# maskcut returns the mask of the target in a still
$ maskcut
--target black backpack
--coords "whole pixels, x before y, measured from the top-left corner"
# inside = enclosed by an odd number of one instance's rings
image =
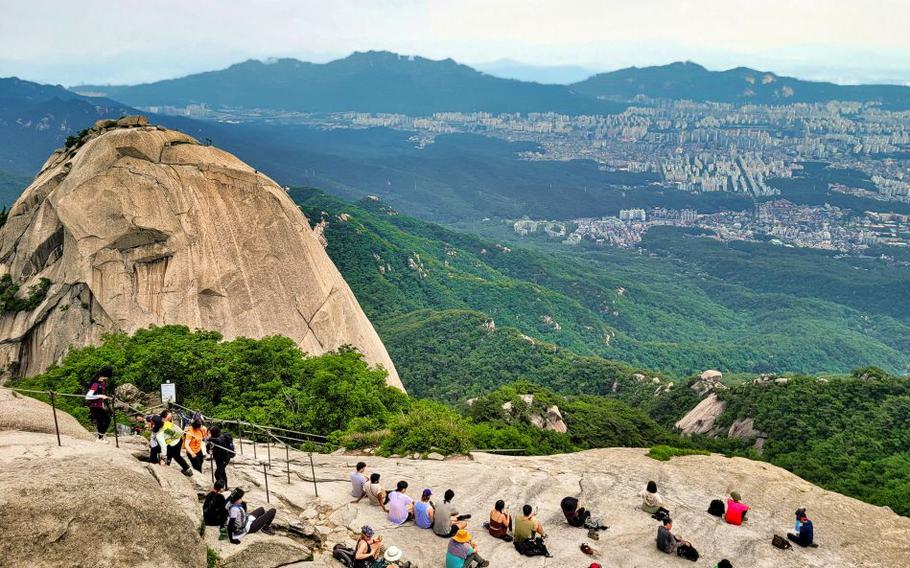
[[[700,556],[698,552],[694,547],[686,546],[680,546],[677,550],[677,555],[688,560],[693,562],[698,560]]]
[[[527,539],[529,540],[516,541],[513,543],[515,548],[521,555],[530,557],[537,556],[545,556],[549,553],[541,539]]]
[[[333,558],[339,561],[343,565],[349,568],[353,568],[355,563],[355,551],[349,547],[339,543],[334,546],[332,553]]]
[[[776,534],[772,537],[772,545],[780,549],[787,550],[792,548],[791,543],[786,539]]]
[[[710,514],[717,517],[723,517],[725,513],[725,507],[724,502],[718,499],[711,500],[711,502],[707,511]]]

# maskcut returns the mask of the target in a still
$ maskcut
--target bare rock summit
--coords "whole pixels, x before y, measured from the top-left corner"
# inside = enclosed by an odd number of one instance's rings
[[[51,284],[37,308],[0,315],[0,365],[21,376],[39,373],[61,359],[68,349],[94,343],[107,331],[131,332],[152,325],[177,324],[220,332],[227,338],[283,334],[295,340],[303,351],[317,355],[348,344],[360,349],[368,363],[385,367],[390,385],[402,388],[397,372],[382,342],[348,286],[324,250],[304,215],[278,184],[229,153],[200,143],[185,134],[149,125],[143,117],[129,117],[116,121],[100,121],[77,141],[54,153],[11,209],[7,223],[0,231],[0,275],[9,275],[23,297],[44,278]]]

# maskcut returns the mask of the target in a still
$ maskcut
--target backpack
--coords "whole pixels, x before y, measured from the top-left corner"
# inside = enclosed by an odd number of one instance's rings
[[[349,568],[353,568],[355,560],[355,551],[349,547],[339,543],[335,545],[332,551],[332,557],[337,560],[343,565]]]
[[[793,548],[790,542],[784,538],[776,534],[772,537],[772,545],[777,548],[784,550],[787,550]]]
[[[547,556],[548,551],[543,543],[540,539],[528,539],[530,540],[516,541],[514,543],[514,547],[521,555],[530,557],[537,556]]]
[[[688,560],[693,562],[698,560],[700,556],[698,552],[694,547],[686,546],[680,546],[677,550],[677,555]]]
[[[722,500],[717,499],[711,500],[711,502],[707,511],[710,514],[717,517],[723,517],[725,513],[725,505]]]

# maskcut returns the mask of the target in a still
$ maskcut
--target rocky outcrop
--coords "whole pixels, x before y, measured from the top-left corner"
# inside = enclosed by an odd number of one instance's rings
[[[726,408],[726,402],[719,400],[716,394],[713,393],[704,399],[674,425],[683,435],[702,434],[711,433],[715,426],[715,422],[723,413]]]
[[[28,396],[4,389],[0,389],[0,431],[18,430],[19,431],[55,434],[53,410],[50,406]],[[57,415],[57,421],[61,434],[77,439],[90,440],[94,438],[77,420],[70,415],[58,410]]]
[[[11,209],[6,225],[0,231],[0,274],[9,274],[24,292],[45,277],[52,283],[44,300],[35,310],[3,315],[0,321],[0,365],[20,375],[37,374],[61,359],[69,348],[95,343],[107,331],[131,332],[150,325],[177,324],[220,331],[226,338],[280,334],[293,338],[306,353],[319,354],[347,344],[357,347],[370,363],[385,366],[391,385],[401,388],[396,370],[376,332],[303,215],[279,185],[235,157],[178,132],[148,126],[141,117],[129,117],[113,123],[101,122],[77,144],[54,154]]]

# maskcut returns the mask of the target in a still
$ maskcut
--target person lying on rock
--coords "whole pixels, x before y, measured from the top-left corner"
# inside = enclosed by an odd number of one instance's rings
[[[442,537],[451,538],[455,536],[459,530],[464,530],[467,526],[466,519],[471,517],[467,515],[460,516],[452,503],[455,494],[452,489],[447,489],[445,493],[443,502],[435,508],[433,530],[436,535]]]
[[[799,527],[797,534],[789,533],[787,534],[789,540],[803,547],[815,547],[814,538],[814,529],[812,521],[808,519],[804,509],[802,509],[800,518],[798,519]]]
[[[665,508],[665,504],[663,498],[658,492],[657,486],[654,481],[648,481],[645,489],[639,495],[642,500],[641,510],[653,515],[657,518],[661,519],[669,514],[669,511]]]
[[[522,514],[515,521],[515,525],[513,534],[514,538],[514,546],[519,553],[526,556],[551,556],[545,544],[543,539],[546,538],[546,534],[531,505],[525,504],[522,509]]]
[[[414,503],[414,511],[415,523],[419,528],[428,529],[433,527],[435,516],[435,509],[430,499],[432,495],[431,489],[427,488],[422,491],[421,501]]]
[[[275,507],[267,511],[260,507],[251,512],[247,512],[247,505],[242,499],[246,492],[237,487],[228,498],[228,534],[231,544],[239,544],[241,538],[245,535],[263,530],[268,534],[272,534],[269,528],[276,514]]]
[[[732,491],[726,505],[726,512],[724,517],[727,523],[735,525],[741,525],[746,519],[746,515],[750,508],[741,502],[741,495],[736,491]]]
[[[358,503],[366,496],[369,502],[374,505],[381,507],[384,512],[388,512],[386,505],[389,499],[389,494],[380,484],[381,475],[375,472],[370,475],[369,480],[364,484],[362,495],[353,502]]]
[[[388,514],[388,518],[391,523],[395,525],[400,525],[406,522],[414,519],[414,501],[411,497],[407,495],[408,483],[402,480],[398,482],[396,490],[389,495]]]
[[[192,471],[189,465],[181,455],[181,450],[183,439],[183,430],[173,422],[173,415],[170,409],[166,409],[161,412],[161,417],[163,421],[163,425],[156,435],[159,446],[164,449],[166,453],[165,464],[170,465],[171,461],[176,461],[178,465],[182,468],[182,473],[187,476],[192,476]]]
[[[672,520],[668,517],[662,521],[662,525],[658,527],[656,542],[657,548],[663,552],[671,554],[675,552],[680,556],[685,556],[687,549],[692,549],[692,544],[676,536],[672,532]]]
[[[203,502],[202,508],[203,512],[203,521],[206,526],[212,526],[223,527],[226,523],[228,518],[227,501],[223,493],[226,484],[220,479],[215,481],[213,488],[206,496]]]
[[[508,541],[514,540],[511,534],[513,527],[513,519],[506,508],[504,500],[498,500],[495,504],[493,509],[490,513],[490,519],[487,528],[490,535],[497,538]]]
[[[478,554],[476,544],[466,529],[460,529],[450,540],[447,548],[446,559],[446,568],[468,568],[475,566],[479,568],[483,568],[489,566],[489,561],[485,560]]]

